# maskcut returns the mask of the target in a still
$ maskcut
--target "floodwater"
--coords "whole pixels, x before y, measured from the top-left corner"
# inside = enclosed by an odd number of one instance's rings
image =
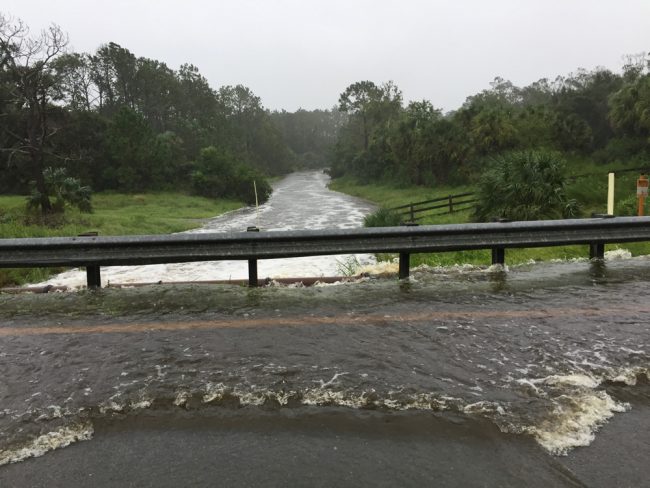
[[[360,199],[329,190],[326,185],[330,177],[319,171],[294,173],[274,184],[274,191],[268,202],[257,208],[248,207],[219,216],[206,222],[203,227],[189,231],[190,233],[227,232],[242,232],[252,225],[263,231],[362,227],[364,216],[374,209],[373,205]],[[150,283],[188,281],[234,280],[248,278],[247,261],[232,261],[180,263],[124,267],[119,266],[102,268],[102,286],[110,284]],[[374,256],[365,254],[358,255],[320,256],[288,259],[274,259],[258,261],[259,279],[276,278],[338,276],[347,272],[351,263],[363,265],[375,263]],[[40,284],[80,288],[86,285],[86,271],[76,269],[56,276]]]
[[[224,485],[375,486],[644,486],[649,478],[650,374],[649,318],[650,258],[616,258],[619,251],[603,262],[574,261],[523,265],[504,270],[485,267],[419,268],[408,281],[366,278],[356,283],[310,287],[272,287],[260,289],[220,285],[177,285],[33,295],[0,296],[0,465],[0,486],[62,486],[77,481],[82,486],[110,486],[115,483],[143,486],[215,485],[215,475]],[[125,473],[135,470],[147,480],[135,483]],[[147,460],[143,465],[131,466],[133,455]]]

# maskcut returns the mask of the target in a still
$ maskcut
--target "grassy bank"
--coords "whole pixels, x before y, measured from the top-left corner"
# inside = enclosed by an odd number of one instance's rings
[[[25,214],[25,196],[0,196],[0,238],[75,236],[85,232],[96,231],[101,235],[128,235],[163,234],[183,231],[201,226],[203,220],[244,206],[241,202],[225,200],[215,200],[176,193],[167,192],[163,193],[132,194],[100,193],[93,196],[94,211],[90,214],[84,214],[74,209],[67,209],[64,216],[52,218],[44,221],[36,214]],[[0,271],[0,287],[37,281],[45,279],[54,269],[7,269]]]
[[[383,207],[394,207],[420,201],[456,194],[474,191],[472,186],[448,186],[435,188],[417,187],[400,187],[383,184],[363,184],[349,177],[333,180],[330,184],[330,189],[362,198]],[[607,174],[578,178],[569,182],[567,189],[570,198],[574,198],[580,203],[582,215],[589,216],[593,212],[606,212],[607,182]],[[519,264],[534,261],[546,261],[554,259],[568,259],[588,257],[588,246],[563,246],[548,248],[514,249],[506,251],[506,262],[510,264]],[[455,264],[467,264],[482,265],[491,263],[491,253],[487,250],[428,254],[418,254],[411,256],[411,266],[423,264],[434,266],[447,266]],[[621,173],[616,180],[616,215],[632,215],[635,208],[637,173]],[[428,216],[418,222],[423,224],[467,223],[473,221],[472,211],[467,210],[456,213],[436,216]],[[650,243],[630,243],[622,245],[607,245],[606,250],[622,248],[628,249],[634,255],[643,255],[650,254]],[[607,171],[602,168],[585,167],[577,167],[571,174],[583,174]],[[380,260],[391,260],[395,255],[377,255]]]

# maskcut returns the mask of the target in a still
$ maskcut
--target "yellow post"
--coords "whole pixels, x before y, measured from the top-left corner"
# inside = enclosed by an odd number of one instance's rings
[[[640,175],[639,179],[637,181],[637,188],[638,210],[638,216],[644,216],[644,210],[645,200],[647,196],[649,183],[648,177],[644,175]]]
[[[614,195],[615,177],[615,173],[609,173],[608,175],[609,179],[608,184],[608,189],[607,210],[607,214],[614,215]]]

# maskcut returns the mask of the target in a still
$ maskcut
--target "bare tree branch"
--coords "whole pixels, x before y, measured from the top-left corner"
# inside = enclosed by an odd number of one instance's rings
[[[52,207],[47,195],[44,176],[46,156],[55,156],[48,146],[48,140],[59,130],[50,126],[49,115],[54,107],[53,102],[59,97],[58,76],[55,66],[55,60],[65,52],[69,37],[58,26],[53,24],[35,37],[30,37],[28,28],[21,22],[0,14],[0,68],[12,87],[9,91],[12,99],[7,101],[13,108],[15,116],[23,122],[17,126],[24,126],[24,135],[6,126],[3,131],[16,141],[9,148],[0,148],[10,152],[10,162],[17,153],[29,155],[29,171],[36,184],[36,188],[42,196],[40,203],[43,213],[49,212]]]

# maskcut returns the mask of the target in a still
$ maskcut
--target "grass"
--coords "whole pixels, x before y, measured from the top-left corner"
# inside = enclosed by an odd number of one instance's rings
[[[472,186],[444,186],[433,188],[421,186],[399,187],[386,184],[363,184],[350,177],[343,177],[332,181],[329,186],[330,189],[362,198],[386,207],[393,207],[415,202],[427,200],[446,196],[450,194],[458,194],[473,191]]]
[[[227,200],[214,200],[171,192],[140,194],[100,193],[93,195],[94,212],[86,215],[74,209],[67,209],[65,215],[44,221],[36,214],[25,214],[25,196],[0,196],[0,238],[54,237],[59,236],[75,236],[85,232],[96,231],[101,235],[132,235],[163,234],[183,231],[202,226],[202,220],[242,207],[244,203]],[[43,280],[58,269],[8,269],[0,270],[0,286],[21,284]]]
[[[447,186],[434,188],[418,187],[402,187],[383,184],[363,184],[349,177],[333,180],[330,184],[331,189],[361,198],[385,207],[393,207],[449,195],[475,191],[472,186]],[[603,166],[586,163],[572,168],[568,175],[595,174],[597,176],[578,178],[568,183],[567,190],[569,198],[574,198],[579,202],[582,216],[590,216],[593,212],[605,214],[608,182],[607,171],[626,169],[623,165]],[[506,263],[514,264],[561,259],[585,258],[589,256],[588,246],[569,246],[506,250]],[[487,250],[427,254],[416,254],[411,256],[411,267],[424,264],[432,266],[449,266],[455,264],[485,265],[491,263],[491,252]],[[621,173],[617,175],[615,187],[616,215],[637,215],[629,210],[635,208],[637,173]],[[450,214],[433,216],[429,215],[418,222],[421,224],[448,224],[473,222],[471,209]],[[643,255],[650,254],[650,243],[629,243],[622,245],[607,245],[606,250],[621,248],[627,249],[634,255]],[[391,260],[395,255],[378,254],[378,260]],[[646,214],[650,212],[648,207]]]

